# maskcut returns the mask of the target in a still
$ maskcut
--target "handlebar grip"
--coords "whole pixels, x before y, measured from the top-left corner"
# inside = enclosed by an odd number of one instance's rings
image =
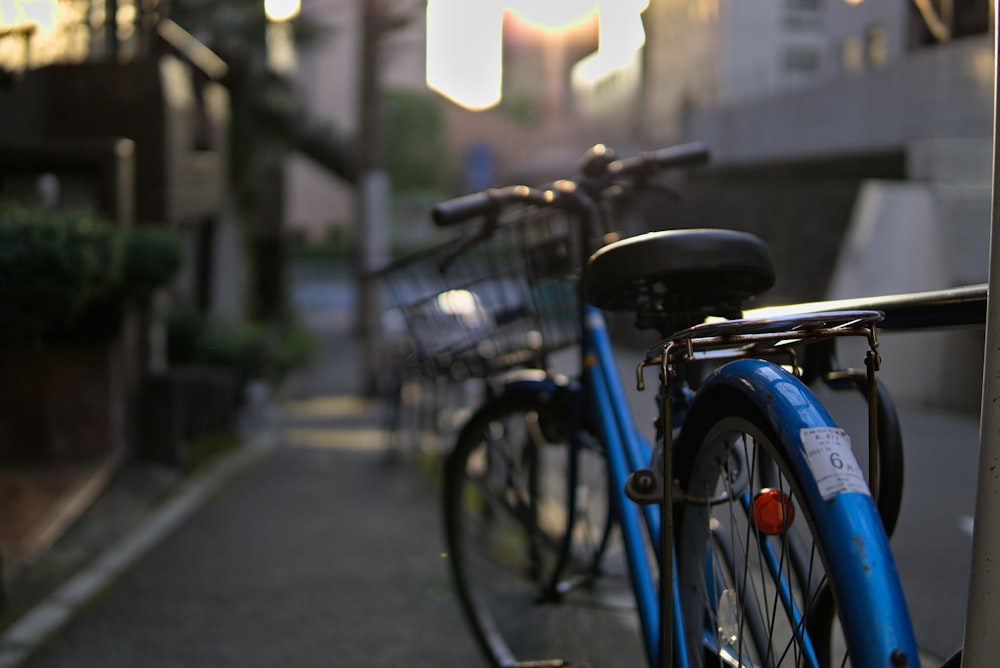
[[[489,213],[495,206],[494,200],[489,191],[482,191],[442,202],[434,206],[431,213],[434,223],[438,226],[442,227],[458,223],[462,221]]]
[[[669,147],[643,153],[627,158],[615,161],[608,166],[608,171],[618,176],[651,174],[663,169],[694,166],[707,163],[711,155],[708,146],[701,142],[693,142],[686,144]]]
[[[437,204],[432,210],[431,215],[436,225],[441,226],[456,224],[468,219],[497,212],[505,206],[515,203],[526,205],[540,205],[553,203],[553,194],[549,191],[540,190],[520,185],[482,191],[463,196]]]

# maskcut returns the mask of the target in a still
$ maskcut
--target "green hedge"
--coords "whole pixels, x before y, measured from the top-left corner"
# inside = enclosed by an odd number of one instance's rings
[[[48,341],[106,336],[114,332],[127,305],[147,302],[155,290],[171,281],[181,265],[182,250],[179,236],[171,229],[146,226],[123,229],[91,213],[51,210],[39,207],[0,202],[0,343],[8,345],[40,344]]]
[[[277,385],[294,370],[300,368],[313,359],[318,349],[318,342],[313,334],[300,323],[242,323],[205,314],[190,302],[179,301],[171,304],[166,316],[168,358],[171,365],[205,365],[226,368],[233,371],[241,388],[250,380],[262,379]]]

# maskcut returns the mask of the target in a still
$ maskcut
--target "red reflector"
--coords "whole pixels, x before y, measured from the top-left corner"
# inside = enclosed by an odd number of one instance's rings
[[[752,508],[752,521],[757,530],[766,535],[779,535],[785,533],[794,520],[794,509],[790,497],[779,490],[765,489],[760,492],[754,497]]]

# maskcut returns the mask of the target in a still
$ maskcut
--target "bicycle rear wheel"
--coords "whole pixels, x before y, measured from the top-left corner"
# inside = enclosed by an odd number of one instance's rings
[[[448,459],[445,468],[444,515],[449,565],[465,614],[492,666],[541,665],[607,665],[640,665],[643,654],[624,561],[611,528],[605,459],[597,442],[582,432],[571,447],[568,405],[564,400],[535,396],[504,395],[488,403],[469,420]],[[576,460],[575,483],[570,483],[570,468]]]
[[[689,647],[694,648],[693,665],[806,666],[917,666],[915,643],[892,558],[878,514],[844,434],[796,379],[767,362],[736,362],[709,380],[688,416],[677,445],[674,468],[685,499],[676,512],[681,602]],[[733,381],[750,378],[753,388]]]

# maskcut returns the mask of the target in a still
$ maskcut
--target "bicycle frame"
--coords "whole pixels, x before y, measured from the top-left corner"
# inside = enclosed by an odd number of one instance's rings
[[[638,610],[643,641],[649,666],[663,665],[659,653],[661,645],[661,599],[656,583],[656,575],[648,558],[647,541],[651,541],[656,553],[660,553],[661,515],[659,505],[638,505],[625,495],[626,482],[632,471],[647,467],[654,448],[637,428],[621,381],[603,314],[593,306],[581,304],[582,327],[580,352],[581,382],[572,389],[573,453],[579,452],[579,426],[584,410],[599,418],[596,425],[608,463],[612,513],[621,527],[633,592]],[[505,392],[546,394],[558,391],[559,386],[549,378],[517,374],[505,385]],[[684,635],[677,603],[672,601],[673,636],[683,642]],[[575,455],[570,462],[568,490],[571,498],[576,487],[579,464]],[[688,668],[687,653],[683,645],[676,648],[678,668]],[[570,497],[568,525],[573,525],[575,504]],[[568,543],[559,558],[567,558]],[[677,573],[673,568],[675,586]]]
[[[599,419],[598,427],[608,461],[610,494],[613,508],[621,527],[649,665],[658,665],[661,645],[661,604],[645,545],[647,539],[653,543],[656,553],[660,554],[661,520],[659,505],[638,506],[625,495],[626,482],[631,472],[648,465],[653,449],[636,427],[615,365],[610,339],[602,313],[594,307],[584,304],[582,310],[581,372],[584,385],[583,396]],[[678,665],[687,668],[686,652],[680,651],[682,659]],[[683,629],[674,628],[673,633],[676,638],[684,638]],[[671,615],[677,624],[681,622],[678,615]]]
[[[636,426],[619,374],[603,313],[581,297],[578,314],[580,326],[580,381],[569,388],[571,448],[566,527],[573,527],[578,464],[585,428],[595,427],[607,461],[610,513],[619,523],[648,666],[688,667],[694,651],[701,652],[701,623],[685,632],[673,539],[672,434],[675,425],[683,429],[685,405],[674,406],[674,390],[669,381],[673,370],[665,344],[661,371],[666,388],[658,398],[663,402],[660,414],[663,443],[650,444]],[[800,380],[772,362],[753,358],[730,363],[728,374],[714,374],[711,387],[728,386],[749,393],[760,411],[775,423],[776,436],[798,479],[812,479],[802,435],[803,425],[833,425],[830,416]],[[866,610],[905,608],[896,578],[883,578],[894,567],[886,545],[871,550],[849,544],[831,547],[827,569],[841,573],[843,580],[859,583],[858,606]],[[491,213],[505,201],[524,201],[537,206],[557,205],[581,217],[586,229],[600,229],[601,216],[594,197],[564,181],[547,194],[517,188],[459,198],[436,210],[445,222]],[[873,497],[863,493],[830,504],[817,488],[806,495],[813,515],[828,513],[823,522],[831,524],[822,542],[835,543],[835,538],[851,535],[853,522],[864,521],[866,527],[876,527]],[[906,622],[898,633],[880,628],[850,648],[860,665],[880,665],[888,657],[899,658],[916,657],[916,646]],[[532,375],[520,374],[504,392],[537,393],[541,400],[567,389],[540,370]],[[780,568],[768,563],[767,568],[777,583],[785,613],[798,629],[803,618],[786,590]],[[649,494],[639,492],[643,475],[660,472]],[[565,540],[551,585],[558,588],[559,571],[570,545]],[[781,328],[778,340],[806,341],[805,337]],[[710,499],[685,498],[686,503],[713,503]],[[858,629],[861,622],[847,621],[844,628]],[[734,327],[749,327],[745,321],[730,321]],[[814,654],[804,637],[806,657]],[[858,506],[857,518],[852,515],[852,504]],[[748,325],[754,335],[759,323]],[[821,322],[831,314],[819,314]]]
[[[576,412],[587,410],[597,418],[597,426],[608,463],[611,506],[621,529],[648,665],[689,668],[689,655],[678,596],[678,572],[671,539],[672,523],[662,513],[671,513],[670,503],[637,504],[625,494],[630,474],[649,465],[655,449],[637,428],[621,382],[603,314],[593,306],[581,304],[581,385],[575,390]],[[901,590],[885,586],[884,569],[893,567],[891,555],[872,551],[859,556],[856,545],[840,544],[831,537],[846,534],[852,513],[851,504],[874,504],[870,496],[848,495],[838,500],[840,508],[829,526],[832,530],[830,543],[834,548],[830,567],[847,571],[846,577],[862,584],[853,593],[871,609],[905,607]],[[785,387],[790,377],[768,361],[750,358],[737,363],[715,383],[753,383],[756,397],[770,397],[768,408],[777,412],[778,422],[788,429],[787,440],[797,441],[798,425],[805,423],[802,413],[826,410],[816,401],[796,402]],[[908,639],[884,634],[864,648],[856,648],[861,665],[866,665],[864,657],[884,657],[901,647],[915,655],[916,649],[907,645]],[[670,570],[673,585],[666,593],[657,587],[657,572]],[[535,380],[528,391],[550,391],[552,387]],[[806,455],[801,447],[796,465],[807,471]],[[571,465],[569,494],[575,489],[575,467]],[[651,561],[649,545],[658,559],[655,564]],[[668,662],[663,655],[668,648],[673,660]],[[682,411],[674,416],[679,424],[683,418]],[[665,539],[670,545],[670,551],[663,550]],[[803,384],[798,391],[809,394]],[[570,498],[570,514],[575,505]]]

